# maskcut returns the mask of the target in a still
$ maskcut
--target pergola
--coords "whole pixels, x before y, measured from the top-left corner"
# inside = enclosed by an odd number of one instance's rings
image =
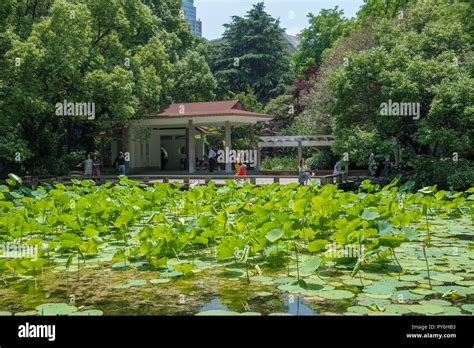
[[[319,135],[317,136],[261,136],[258,145],[258,154],[262,148],[287,147],[298,147],[298,157],[300,161],[303,157],[302,150],[303,147],[330,147],[335,144],[336,138],[331,135]]]
[[[198,126],[223,126],[225,130],[225,146],[232,150],[231,136],[232,126],[254,125],[258,122],[266,122],[274,118],[272,116],[260,113],[250,112],[246,111],[238,100],[231,100],[227,101],[202,102],[198,103],[181,103],[173,104],[162,107],[158,113],[132,123],[133,128],[147,127],[155,129],[180,128],[186,128],[186,134],[188,153],[188,167],[190,173],[196,173],[195,160],[195,128]],[[226,163],[226,172],[231,174],[232,170],[231,163]],[[127,137],[129,148],[133,148],[130,143],[130,136]]]

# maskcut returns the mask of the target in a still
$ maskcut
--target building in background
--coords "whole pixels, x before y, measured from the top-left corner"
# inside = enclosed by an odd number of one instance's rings
[[[183,8],[185,17],[189,24],[190,25],[190,29],[193,35],[197,36],[202,37],[202,23],[201,21],[196,19],[197,18],[196,13],[196,8],[194,5],[194,0],[183,0]]]

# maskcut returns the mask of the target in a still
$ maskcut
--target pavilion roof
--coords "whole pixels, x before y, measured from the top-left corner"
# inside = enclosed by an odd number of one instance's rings
[[[229,100],[225,101],[214,101],[208,102],[186,103],[177,103],[163,106],[158,114],[152,115],[152,117],[167,118],[189,117],[198,116],[240,116],[272,119],[274,117],[266,114],[246,111],[238,100]]]

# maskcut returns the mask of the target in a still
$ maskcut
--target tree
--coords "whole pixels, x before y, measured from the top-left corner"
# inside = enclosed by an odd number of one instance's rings
[[[139,0],[81,0],[13,1],[7,0],[0,3],[0,82],[3,94],[0,104],[0,147],[12,149],[0,155],[9,167],[16,166],[14,155],[19,152],[26,169],[33,174],[54,173],[61,174],[68,171],[65,159],[73,150],[95,150],[94,137],[84,135],[104,131],[122,128],[132,119],[154,112],[162,105],[171,102],[186,86],[198,92],[181,98],[212,98],[213,81],[206,63],[192,52],[196,44],[185,20],[180,17],[181,2],[177,0],[147,1],[148,5]],[[93,118],[57,115],[56,104],[64,102],[94,104],[95,113]],[[191,69],[196,69],[202,79],[184,86],[174,75],[173,64],[189,78]],[[17,140],[12,143],[12,134]]]
[[[331,48],[338,39],[348,34],[354,26],[354,22],[345,18],[343,10],[339,10],[337,6],[333,9],[324,9],[316,16],[310,13],[308,16],[310,26],[302,31],[301,36],[301,41],[299,49],[294,58],[296,67],[301,74],[311,66],[319,66],[322,61],[322,57],[323,53],[326,49]]]
[[[214,59],[213,70],[219,82],[228,87],[230,91],[237,93],[246,91],[250,86],[260,102],[266,102],[271,98],[283,93],[287,88],[290,81],[289,70],[289,60],[283,39],[283,30],[279,25],[279,21],[274,19],[264,11],[264,3],[258,3],[250,10],[244,18],[236,16],[232,17],[231,23],[225,25],[226,30],[223,36],[224,43],[217,48],[219,55]]]
[[[176,63],[174,74],[173,91],[172,95],[174,102],[192,102],[209,101],[215,98],[214,90],[216,89],[217,85],[216,81],[210,70],[204,58],[194,51],[189,51],[185,57]]]
[[[459,20],[460,14],[468,9],[464,4],[423,4],[419,3],[407,12],[407,20],[382,20],[374,29],[376,47],[361,52],[353,53],[348,56],[349,64],[336,69],[331,75],[331,88],[334,98],[331,113],[335,119],[335,133],[341,143],[349,142],[349,136],[356,134],[352,131],[356,126],[374,133],[373,139],[394,139],[401,146],[405,164],[415,168],[422,182],[432,181],[445,185],[449,178],[456,170],[457,162],[452,160],[454,152],[462,161],[472,161],[466,167],[472,166],[474,137],[473,128],[473,92],[474,80],[471,55],[465,53],[471,50],[473,39],[466,31],[464,24]],[[396,117],[384,116],[381,112],[382,103],[413,103],[420,106],[420,113]],[[444,173],[444,182],[423,172],[423,168],[430,168],[427,163],[442,163],[448,157],[452,169]]]
[[[375,18],[379,18],[393,19],[398,15],[411,4],[416,3],[416,0],[364,0],[364,4],[359,11],[357,15],[359,21],[364,22]]]

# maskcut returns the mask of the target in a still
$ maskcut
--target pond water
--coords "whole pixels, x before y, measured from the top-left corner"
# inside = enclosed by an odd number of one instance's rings
[[[465,218],[457,221],[456,226],[452,226],[449,220],[439,219],[432,223],[431,245],[426,252],[430,267],[431,289],[420,243],[406,243],[395,250],[403,272],[394,263],[372,264],[364,268],[359,276],[351,278],[352,265],[328,264],[317,274],[302,278],[306,282],[299,284],[296,280],[296,265],[294,255],[290,255],[284,264],[272,264],[272,260],[252,260],[261,265],[261,275],[253,268],[249,269],[250,284],[247,280],[245,264],[230,262],[217,262],[212,258],[212,249],[208,255],[194,260],[196,269],[184,278],[179,272],[150,270],[144,262],[121,264],[112,264],[109,259],[117,245],[112,243],[99,258],[91,258],[72,266],[67,274],[63,268],[64,259],[58,258],[41,273],[34,276],[4,276],[0,284],[0,310],[2,314],[33,315],[41,314],[37,306],[49,303],[63,303],[67,305],[66,312],[112,315],[218,315],[226,314],[271,315],[415,315],[427,314],[448,315],[472,315],[474,299],[474,252],[470,241],[474,235],[471,219]],[[304,261],[307,256],[300,255],[299,262]]]

